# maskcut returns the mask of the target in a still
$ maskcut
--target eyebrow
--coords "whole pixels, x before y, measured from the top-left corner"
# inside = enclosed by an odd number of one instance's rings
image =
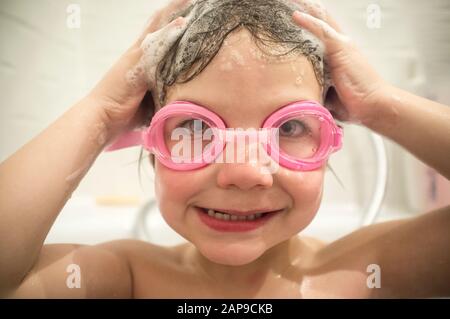
[[[226,120],[221,114],[214,110],[210,108],[207,104],[203,103],[200,103],[199,100],[191,98],[182,98],[182,96],[173,100],[171,103],[175,102],[176,101],[183,101],[195,104],[201,106],[210,111],[214,113],[228,126],[228,124]],[[318,101],[315,99],[302,96],[303,97],[289,99],[288,102],[281,103],[276,109],[272,110],[269,114],[265,115],[264,119],[266,119],[271,115],[282,108],[294,102],[300,101],[311,100],[315,101],[321,104],[322,104],[321,101]]]
[[[301,98],[293,98],[288,100],[288,102],[280,103],[278,105],[276,109],[271,112],[272,113],[280,109],[285,106],[290,104],[294,102],[301,101],[312,100],[322,104],[322,102],[317,100],[313,98],[303,97],[299,97]],[[217,113],[217,112],[213,110],[205,103],[199,102],[199,100],[191,98],[176,98],[178,99],[173,99],[172,103],[176,101],[183,101],[195,104],[203,107],[209,110],[209,111]],[[166,103],[169,104],[171,103]]]
[[[203,103],[201,103],[197,100],[190,98],[176,98],[178,99],[174,99],[172,103],[176,101],[183,101],[195,104],[203,107],[207,109],[212,112],[216,112],[214,110],[210,109],[210,108],[207,104]]]
[[[165,104],[167,105],[177,101],[182,101],[198,105],[208,110],[209,111],[215,113],[227,126],[227,121],[216,111],[210,108],[207,104],[198,102],[198,100],[190,98],[175,98],[177,99],[172,99],[173,101],[169,103]]]

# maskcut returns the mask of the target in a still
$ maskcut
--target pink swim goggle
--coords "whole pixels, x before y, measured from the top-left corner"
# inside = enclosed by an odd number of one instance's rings
[[[162,164],[171,169],[183,171],[198,169],[210,164],[222,154],[227,144],[236,136],[243,135],[250,136],[256,133],[228,128],[223,120],[215,113],[199,105],[184,101],[176,101],[161,108],[153,117],[150,126],[142,130],[125,133],[105,150],[112,151],[133,146],[142,146],[155,156]],[[335,122],[329,111],[317,102],[307,100],[291,103],[279,109],[266,118],[257,133],[265,132],[267,138],[260,142],[269,156],[282,166],[292,170],[308,171],[316,169],[322,166],[331,154],[342,148],[343,131]],[[179,151],[175,156],[174,150]]]

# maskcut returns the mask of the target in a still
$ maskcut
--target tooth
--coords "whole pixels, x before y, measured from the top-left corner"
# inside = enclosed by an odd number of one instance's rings
[[[207,209],[207,213],[208,215],[217,219],[229,221],[229,220],[233,221],[237,221],[237,220],[241,221],[250,220],[254,220],[258,218],[262,217],[263,213],[256,213],[251,215],[243,216],[233,215],[221,212],[216,211],[212,209]]]

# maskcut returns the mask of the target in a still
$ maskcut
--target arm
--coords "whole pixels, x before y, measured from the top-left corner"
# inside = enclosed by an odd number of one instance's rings
[[[428,165],[434,168],[448,179],[450,178],[450,107],[417,96],[392,86],[385,82],[371,66],[348,37],[342,33],[341,29],[331,16],[316,8],[307,14],[294,13],[294,22],[307,29],[323,41],[327,49],[327,60],[334,86],[327,96],[326,105],[339,120],[361,124],[395,141]]]
[[[0,256],[0,296],[15,297],[129,297],[132,293],[131,271],[124,254],[119,249],[121,245],[116,243],[93,246],[69,245],[42,245],[47,234],[59,213],[104,146],[108,132],[98,105],[86,98],[74,106],[45,130],[0,165]],[[72,264],[78,265],[81,270],[82,284],[80,289],[71,289],[65,284],[68,277],[67,267]]]
[[[370,65],[349,38],[343,34],[331,16],[313,8],[307,14],[294,14],[293,18],[298,25],[307,29],[323,41],[327,49],[326,57],[334,84],[334,88],[327,97],[326,105],[339,120],[362,124],[396,142],[450,180],[450,108],[393,87],[384,81]],[[382,289],[379,293],[384,296],[448,296],[450,292],[450,207],[444,207],[411,219],[390,222],[369,226],[348,236],[338,244],[332,245],[332,251],[339,251],[335,247],[340,245],[352,254],[339,260],[364,257],[364,268],[367,263],[379,263],[382,271]]]
[[[102,149],[106,141],[104,137],[107,133],[105,125],[101,117],[99,105],[89,99],[85,99],[71,108],[50,126],[0,165],[0,210],[1,214],[0,231],[0,280],[2,288],[10,288],[18,285],[31,268],[38,257],[47,234],[59,213]]]
[[[386,87],[385,91],[379,96],[370,109],[370,114],[364,124],[371,129],[391,139],[399,144],[425,163],[450,180],[450,107],[426,99],[394,87]]]
[[[2,295],[9,298],[133,298],[133,277],[128,253],[133,246],[133,242],[123,241],[114,241],[94,246],[63,244],[44,245],[31,269],[21,281],[19,285],[3,291]],[[70,268],[75,266],[78,268]]]
[[[450,296],[450,231],[450,205],[412,218],[374,224],[360,229],[326,246],[320,251],[317,266],[314,270],[314,275],[323,275],[341,273],[349,282],[353,282],[353,289],[367,297],[376,298],[425,298]],[[369,288],[366,281],[369,274],[367,268],[370,264],[379,266],[380,288]],[[347,278],[344,274],[351,274]]]
[[[26,296],[39,292],[38,295],[47,297],[65,295],[67,291],[65,283],[67,262],[78,264],[84,273],[91,278],[88,282],[93,283],[87,294],[78,292],[78,296],[103,296],[112,284],[117,284],[118,289],[111,296],[125,296],[130,294],[131,277],[127,258],[124,252],[126,245],[118,243],[95,246],[65,245],[51,245],[43,247],[43,243],[51,227],[61,210],[106,144],[113,140],[119,134],[143,123],[146,115],[140,105],[149,88],[143,74],[136,75],[137,81],[131,82],[127,77],[130,71],[135,69],[142,57],[141,43],[148,34],[165,39],[168,32],[182,24],[183,20],[173,21],[159,30],[161,20],[182,6],[188,4],[189,0],[174,0],[156,14],[137,41],[126,52],[89,94],[66,112],[45,130],[0,165],[0,295],[15,296]]]
[[[421,298],[440,297],[450,297],[450,205],[418,216],[412,219],[390,222],[372,226],[379,227],[380,234],[374,242],[374,250],[379,262],[381,270],[381,297]],[[377,290],[372,292],[376,294]]]

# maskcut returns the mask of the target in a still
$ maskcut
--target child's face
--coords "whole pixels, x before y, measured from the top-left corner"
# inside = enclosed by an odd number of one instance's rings
[[[258,163],[214,163],[202,169],[191,171],[174,171],[155,161],[155,188],[160,210],[167,223],[177,232],[195,245],[206,258],[217,263],[231,265],[242,265],[251,262],[260,256],[268,249],[294,236],[308,225],[314,217],[321,202],[325,165],[318,170],[305,172],[288,170],[282,167],[273,175],[265,173]],[[299,56],[283,61],[261,59],[259,52],[248,32],[244,29],[230,35],[218,54],[202,73],[187,83],[174,85],[168,90],[167,103],[177,100],[186,100],[205,106],[219,115],[232,128],[259,128],[264,119],[276,110],[290,102],[307,99],[321,102],[321,88],[315,76],[312,65],[305,57]],[[260,227],[251,231],[237,232],[224,232],[211,229],[199,219],[197,207],[246,211],[263,207],[285,210],[276,214]]]

